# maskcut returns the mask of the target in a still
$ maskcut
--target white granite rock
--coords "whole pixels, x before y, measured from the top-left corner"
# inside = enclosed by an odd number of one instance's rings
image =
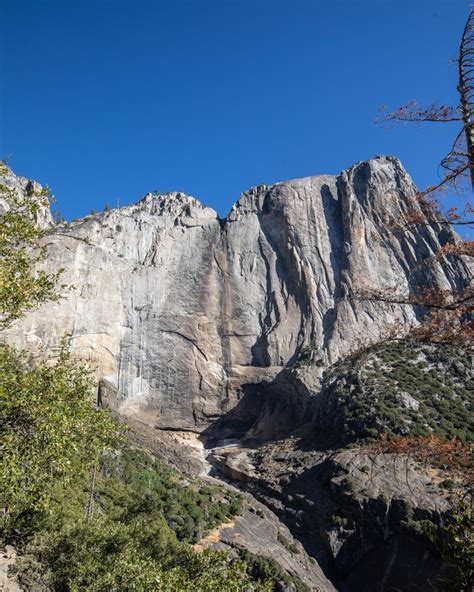
[[[161,427],[200,430],[236,405],[243,385],[271,378],[297,359],[303,348],[317,350],[323,366],[381,339],[396,325],[406,330],[418,320],[414,307],[353,298],[363,289],[386,290],[402,295],[423,284],[445,289],[470,282],[469,260],[453,257],[436,260],[431,257],[453,234],[446,225],[423,226],[398,234],[395,227],[417,204],[414,199],[416,188],[398,160],[389,156],[359,163],[337,176],[317,176],[254,188],[242,195],[225,220],[193,198],[180,193],[148,195],[136,204],[90,216],[69,224],[53,227],[45,240],[49,245],[48,269],[65,268],[64,282],[74,286],[59,303],[49,303],[26,315],[9,330],[7,337],[12,344],[54,355],[60,336],[70,331],[74,353],[90,362],[113,392],[120,412]],[[24,181],[18,178],[18,189],[25,190]]]

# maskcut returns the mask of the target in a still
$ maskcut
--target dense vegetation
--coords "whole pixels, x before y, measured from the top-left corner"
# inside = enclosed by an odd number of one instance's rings
[[[58,489],[67,487],[82,479],[104,449],[119,443],[121,429],[109,414],[102,410],[95,409],[91,401],[92,380],[89,373],[72,360],[65,340],[58,361],[54,365],[44,362],[34,365],[31,360],[4,345],[0,345],[0,378],[1,424],[2,434],[0,463],[1,505],[4,509],[3,528],[30,529],[49,510]]]
[[[166,467],[145,451],[134,449],[126,440],[120,427],[107,411],[95,408],[91,401],[91,376],[72,360],[65,345],[56,364],[41,363],[36,365],[4,346],[0,350],[1,373],[0,392],[2,399],[2,455],[0,459],[4,541],[14,542],[22,553],[16,567],[22,586],[29,591],[82,591],[217,590],[272,590],[274,585],[270,580],[265,585],[255,582],[247,565],[222,553],[209,552],[195,553],[191,544],[198,541],[206,531],[240,512],[242,500],[238,494],[188,478]]]
[[[196,542],[210,528],[240,511],[241,500],[238,495],[187,478],[167,468],[147,453],[125,445],[120,449],[103,454],[95,478],[86,478],[59,492],[41,526],[27,542],[17,566],[23,586],[28,590],[91,590],[95,591],[122,590],[213,590],[220,586],[227,590],[241,590],[244,585],[250,590],[272,590],[272,584],[262,585],[253,584],[244,563],[230,559],[226,554],[209,552],[195,553],[189,542]]]
[[[472,364],[473,349],[456,347],[446,344],[433,345],[401,340],[381,344],[361,353],[358,357],[340,362],[328,371],[321,407],[325,409],[325,430],[329,425],[328,438],[337,435],[338,444],[345,444],[376,436],[380,432],[409,436],[423,436],[431,433],[443,439],[459,438],[464,441],[472,441],[474,437],[474,427],[471,408],[474,402],[474,374]]]
[[[258,582],[252,575],[252,569],[242,561],[222,553],[206,551],[197,554],[191,546],[209,529],[239,512],[242,501],[239,496],[179,475],[145,452],[133,448],[124,435],[124,430],[106,410],[97,408],[93,400],[95,386],[91,373],[72,359],[68,341],[64,338],[58,359],[36,363],[32,359],[0,342],[0,510],[0,544],[13,543],[20,554],[15,566],[19,580],[26,591],[117,592],[183,591],[206,592],[221,590],[232,592],[259,590],[269,592],[275,588],[275,581]],[[28,310],[48,300],[59,298],[57,283],[61,270],[51,273],[38,271],[37,266],[47,254],[38,243],[43,234],[33,222],[45,195],[20,196],[4,185],[0,185],[0,198],[4,210],[0,234],[0,328],[6,328]]]
[[[289,574],[272,558],[254,554],[246,549],[239,549],[239,556],[247,565],[250,572],[255,579],[262,579],[266,581],[277,581],[285,587],[298,592],[310,592],[309,586],[303,582],[297,577]]]

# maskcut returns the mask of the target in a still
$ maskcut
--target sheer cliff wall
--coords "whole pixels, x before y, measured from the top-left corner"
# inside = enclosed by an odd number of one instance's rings
[[[160,427],[201,430],[234,407],[242,394],[242,386],[270,381],[308,349],[319,359],[320,369],[366,345],[379,341],[393,330],[404,331],[420,320],[416,307],[362,299],[356,296],[366,290],[383,290],[390,294],[406,295],[425,285],[445,289],[460,287],[472,281],[472,261],[453,256],[437,259],[432,256],[444,243],[457,239],[446,224],[421,225],[400,233],[396,228],[417,208],[415,185],[396,158],[380,157],[357,164],[337,176],[323,175],[257,187],[243,194],[224,220],[193,198],[180,193],[146,196],[137,204],[96,214],[68,224],[53,226],[44,241],[48,244],[48,269],[65,268],[63,282],[73,286],[59,303],[49,303],[18,321],[7,333],[9,342],[54,356],[60,337],[68,331],[72,336],[71,347],[80,358],[90,361],[100,378],[107,382],[120,412]],[[6,182],[22,191],[26,181],[9,173]]]

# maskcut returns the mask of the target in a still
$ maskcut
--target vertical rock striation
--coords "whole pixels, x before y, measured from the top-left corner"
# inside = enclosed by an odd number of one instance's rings
[[[367,289],[406,295],[424,285],[445,289],[460,287],[472,281],[472,260],[451,256],[437,259],[432,256],[443,244],[457,239],[446,224],[432,224],[397,233],[397,225],[419,206],[415,200],[416,188],[398,160],[389,156],[359,163],[337,176],[324,175],[257,187],[243,194],[224,220],[193,198],[180,193],[149,194],[136,204],[90,216],[66,225],[54,226],[47,237],[50,269],[65,267],[65,283],[74,286],[59,303],[50,303],[22,318],[6,336],[11,343],[53,353],[61,335],[70,331],[75,354],[90,361],[111,391],[121,413],[163,428],[201,430],[237,405],[246,387],[270,381],[310,349],[324,367],[364,346],[378,341],[394,328],[404,331],[420,319],[416,307],[365,300],[356,296]],[[18,181],[18,190],[25,191],[24,181]]]

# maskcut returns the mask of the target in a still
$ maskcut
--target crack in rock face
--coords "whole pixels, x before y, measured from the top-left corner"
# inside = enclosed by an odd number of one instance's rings
[[[457,239],[447,225],[435,223],[398,233],[395,227],[418,208],[415,185],[395,157],[379,157],[356,165],[336,176],[322,175],[256,187],[243,194],[223,221],[214,211],[183,193],[149,194],[136,204],[52,227],[44,240],[48,247],[48,269],[65,268],[63,283],[73,286],[58,303],[49,303],[27,314],[8,331],[7,340],[14,345],[54,357],[60,337],[69,331],[74,354],[90,363],[106,387],[109,404],[115,406],[121,414],[161,428],[200,431],[243,404],[246,392],[253,392],[249,405],[255,407],[260,385],[271,382],[309,350],[317,353],[321,371],[331,363],[383,338],[396,326],[405,332],[420,319],[415,307],[365,300],[353,296],[367,289],[406,295],[424,285],[442,289],[458,288],[472,281],[472,261],[455,256],[438,260],[431,257],[441,246]],[[21,192],[27,190],[27,181],[8,172],[7,182]],[[45,212],[44,225],[50,220]]]

